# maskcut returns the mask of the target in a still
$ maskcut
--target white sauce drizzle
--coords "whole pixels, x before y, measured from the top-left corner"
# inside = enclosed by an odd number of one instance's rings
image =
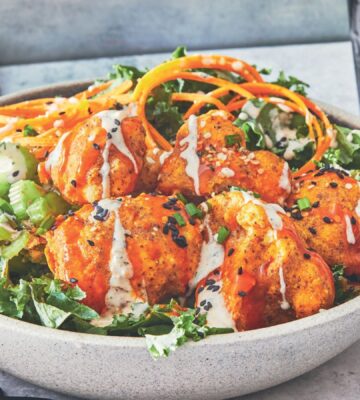
[[[207,325],[211,327],[227,328],[231,328],[237,331],[235,324],[231,315],[226,306],[224,298],[221,292],[222,288],[222,281],[220,280],[215,283],[221,287],[218,291],[214,292],[205,289],[198,294],[198,305],[204,300],[211,303],[212,307],[207,311]]]
[[[9,131],[14,128],[15,123],[17,122],[18,118],[11,118],[6,125],[0,128],[0,134],[5,133]]]
[[[290,308],[290,304],[288,302],[286,298],[286,284],[284,279],[283,268],[284,267],[280,266],[279,269],[280,288],[280,293],[282,297],[282,300],[280,306],[282,310],[287,310]]]
[[[242,112],[246,113],[247,115],[253,119],[256,119],[258,116],[260,112],[260,108],[256,107],[252,101],[250,100],[245,103],[242,109]]]
[[[296,155],[295,150],[301,149],[302,148],[308,143],[313,141],[307,138],[298,138],[300,139],[293,140],[289,140],[285,151],[283,157],[287,160],[292,160],[295,156]]]
[[[132,287],[130,281],[133,275],[133,269],[127,254],[126,245],[126,240],[125,231],[122,225],[119,212],[122,202],[115,200],[104,199],[98,202],[98,205],[114,214],[114,225],[111,250],[110,255],[109,268],[110,272],[109,289],[105,298],[105,303],[109,311],[113,313],[121,311],[123,313],[127,313],[131,312],[131,305],[136,299],[132,292]],[[94,209],[93,215],[94,217],[96,211]]]
[[[269,222],[274,230],[281,230],[283,226],[282,220],[280,216],[279,217],[278,213],[286,214],[282,207],[277,204],[265,203],[255,198],[248,193],[246,192],[241,192],[242,195],[244,199],[244,204],[251,202],[262,207],[266,213],[268,218]]]
[[[279,187],[283,189],[288,193],[292,192],[291,191],[291,186],[289,178],[289,166],[287,162],[284,162],[284,166],[282,172],[279,183]]]
[[[95,115],[101,119],[102,125],[106,132],[111,134],[111,138],[107,138],[105,146],[102,153],[103,160],[103,164],[100,170],[100,173],[102,177],[102,199],[109,197],[110,193],[110,179],[109,172],[110,174],[109,153],[111,145],[113,145],[132,162],[136,174],[138,173],[138,169],[136,161],[126,144],[121,129],[121,121],[125,118],[129,116],[128,110],[126,109],[119,111],[113,110],[101,112]]]
[[[349,244],[354,244],[356,243],[356,239],[353,231],[350,217],[347,215],[345,215],[346,230],[346,234],[347,240]]]
[[[357,207],[356,205],[355,211],[358,217],[359,216],[360,218],[360,200],[358,200]]]
[[[165,161],[172,153],[171,151],[169,152],[164,151],[160,156],[159,159],[160,165],[163,165]]]
[[[45,163],[45,168],[48,173],[52,172],[51,171],[51,168],[56,164],[57,164],[61,156],[64,140],[68,137],[71,132],[69,131],[62,135],[56,145],[53,151],[49,154],[47,159]]]
[[[195,115],[191,115],[188,120],[188,135],[179,142],[181,146],[187,145],[185,149],[180,153],[180,157],[184,159],[187,164],[185,170],[186,174],[193,180],[194,184],[195,194],[200,195],[199,169],[200,165],[200,160],[197,154],[198,131],[197,126],[197,118]]]
[[[204,227],[207,231],[208,237],[208,242],[203,242],[201,250],[200,260],[195,277],[190,281],[189,286],[191,290],[197,285],[199,281],[207,276],[211,272],[215,269],[223,264],[224,260],[224,248],[222,244],[217,243],[216,239],[209,225],[209,215],[206,215],[204,222]]]

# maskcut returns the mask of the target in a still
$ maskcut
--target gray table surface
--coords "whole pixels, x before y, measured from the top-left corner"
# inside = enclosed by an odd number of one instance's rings
[[[238,49],[223,50],[222,53],[238,57],[261,66],[273,67],[273,75],[277,75],[279,70],[283,69],[289,74],[294,75],[310,84],[309,96],[339,106],[355,114],[359,114],[359,107],[351,47],[349,42],[334,43]],[[335,400],[339,399],[352,400],[359,399],[360,387],[360,341],[343,353],[322,366],[298,378],[268,390],[242,397],[242,400]],[[112,65],[119,62],[142,67],[154,65],[168,57],[163,55],[140,56],[105,58],[93,60],[82,60],[74,62],[60,62],[0,67],[0,94],[10,93],[15,91],[56,82],[91,78],[104,76],[110,69]],[[54,393],[22,381],[0,371],[0,386],[7,396],[41,397],[53,400],[71,400],[69,397]],[[14,350],[14,357],[21,357]],[[335,346],[336,342],[328,345]]]

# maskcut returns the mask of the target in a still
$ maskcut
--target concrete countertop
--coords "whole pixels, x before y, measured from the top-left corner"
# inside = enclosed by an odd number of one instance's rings
[[[268,47],[222,50],[221,53],[241,58],[251,63],[263,67],[273,67],[273,77],[282,69],[288,74],[295,76],[311,85],[308,92],[310,96],[342,108],[354,114],[359,114],[359,107],[351,46],[349,42],[335,43]],[[340,398],[347,400],[358,400],[360,391],[360,341],[343,353],[322,366],[300,377],[271,389],[242,397],[242,400],[336,400]],[[166,59],[168,55],[152,55],[108,58],[36,64],[7,66],[0,67],[0,94],[5,94],[24,89],[56,82],[99,77],[105,76],[113,64],[120,63],[142,67],[150,67]],[[24,382],[0,371],[0,386],[6,396],[40,397],[55,400],[71,400],[71,399]],[[336,342],[328,345],[335,346]]]

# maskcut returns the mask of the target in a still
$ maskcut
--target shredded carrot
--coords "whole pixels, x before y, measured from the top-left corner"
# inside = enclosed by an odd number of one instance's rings
[[[220,87],[206,94],[203,101],[199,100],[196,101],[187,111],[184,116],[184,119],[188,119],[190,115],[197,114],[204,105],[206,104],[207,100],[207,96],[210,96],[214,98],[218,98],[227,94],[230,91],[226,88],[222,88]]]

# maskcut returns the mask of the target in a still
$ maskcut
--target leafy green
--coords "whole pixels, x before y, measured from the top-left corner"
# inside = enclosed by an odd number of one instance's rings
[[[267,149],[278,155],[286,158],[291,168],[298,168],[311,158],[314,152],[314,143],[307,138],[308,134],[308,129],[303,116],[292,112],[285,111],[276,105],[256,99],[250,101],[258,110],[258,115],[254,118],[247,112],[245,107],[234,124],[242,129],[245,134],[247,149],[252,150]],[[286,137],[285,133],[289,134]]]
[[[52,328],[57,328],[79,332],[115,336],[145,336],[151,355],[155,358],[168,354],[176,348],[189,340],[197,341],[209,335],[232,332],[232,329],[210,328],[206,326],[206,315],[197,315],[195,310],[181,308],[174,299],[168,305],[158,305],[150,306],[142,303],[134,304],[132,313],[113,316],[111,323],[103,327],[98,326],[92,322],[99,317],[96,311],[81,303],[86,294],[77,286],[69,286],[59,280],[53,279],[49,275],[45,275],[40,278],[34,278],[28,281],[21,279],[17,285],[12,284],[7,278],[0,278],[0,313],[5,315]]]
[[[280,72],[276,81],[272,82],[273,83],[284,87],[292,90],[304,96],[308,95],[306,94],[306,88],[309,88],[309,84],[306,83],[293,76],[289,75],[287,78],[284,72],[285,71],[280,71]]]
[[[341,126],[335,125],[336,133],[336,147],[328,149],[324,156],[324,161],[330,164],[336,164],[347,169],[360,169],[360,130],[354,130]]]
[[[334,280],[335,288],[335,305],[341,304],[357,296],[357,294],[353,286],[349,286],[346,278],[344,273],[346,269],[344,265],[340,264],[335,264],[337,265],[332,266],[332,271]]]

